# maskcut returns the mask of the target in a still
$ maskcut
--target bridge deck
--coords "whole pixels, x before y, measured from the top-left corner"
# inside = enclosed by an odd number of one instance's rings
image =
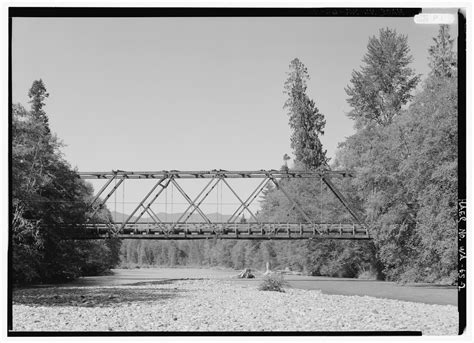
[[[358,224],[346,224],[320,223],[316,224],[300,223],[186,223],[172,223],[168,222],[158,223],[141,222],[134,224],[128,223],[123,227],[122,223],[100,224],[65,225],[62,227],[64,238],[69,239],[92,239],[116,237],[122,239],[153,239],[157,240],[170,239],[210,239],[214,238],[225,239],[339,239],[371,239],[367,229],[363,226]]]

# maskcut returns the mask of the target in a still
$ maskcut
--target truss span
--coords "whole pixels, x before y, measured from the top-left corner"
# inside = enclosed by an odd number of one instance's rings
[[[346,171],[323,170],[317,171],[277,170],[230,171],[221,169],[208,171],[179,171],[175,170],[151,171],[128,171],[116,170],[109,172],[78,172],[78,178],[104,180],[104,184],[89,204],[90,214],[85,224],[64,225],[62,231],[64,239],[94,239],[111,237],[133,239],[141,238],[154,239],[207,239],[211,238],[232,239],[370,239],[367,227],[347,200],[331,181],[332,177],[353,177],[352,172]],[[288,179],[305,179],[308,183],[310,178],[319,179],[321,192],[324,184],[351,215],[354,224],[335,224],[323,223],[322,217],[318,222],[303,209],[302,205],[285,190]],[[131,179],[139,180],[155,179],[154,184],[140,201],[122,222],[112,222],[110,217],[105,224],[99,215],[101,210],[122,185],[122,197],[124,197],[125,181]],[[264,222],[249,208],[268,185],[273,185],[289,203],[293,212],[301,219],[299,223],[274,223]],[[216,192],[218,184],[221,189],[220,193],[222,198],[222,187],[226,188],[238,199],[237,207],[226,222],[213,222],[202,207],[212,191]],[[158,198],[162,198],[169,186],[179,192],[189,205],[174,223],[164,222],[152,209]],[[226,179],[233,178],[249,179],[254,178],[261,179],[248,197],[242,197]],[[180,179],[205,179],[204,187],[194,199],[189,195]],[[249,222],[237,222],[247,212],[250,216]],[[200,217],[204,222],[193,222],[193,215]],[[142,216],[146,214],[154,222],[150,222]]]

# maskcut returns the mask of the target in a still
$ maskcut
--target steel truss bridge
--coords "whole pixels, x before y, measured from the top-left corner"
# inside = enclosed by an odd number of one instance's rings
[[[349,239],[365,240],[371,239],[368,229],[346,199],[330,180],[334,177],[351,177],[351,173],[344,171],[283,171],[271,170],[249,171],[229,171],[223,170],[201,171],[116,171],[107,172],[79,172],[78,177],[85,179],[105,180],[105,183],[90,203],[91,215],[85,223],[62,224],[61,231],[65,239],[94,239],[109,238],[132,239],[253,239]],[[313,220],[282,186],[281,180],[296,179],[312,179],[321,180],[351,215],[353,223],[324,223]],[[139,180],[156,179],[156,182],[128,217],[121,222],[99,219],[98,213],[126,179],[135,179]],[[248,208],[270,182],[293,204],[291,210],[297,211],[304,222],[263,222]],[[223,222],[211,221],[200,207],[212,191],[219,184],[225,185],[239,201],[239,205],[230,218]],[[173,222],[161,221],[151,207],[169,185],[173,185],[187,201],[188,206],[179,219]],[[261,179],[258,185],[244,201],[226,179]],[[179,179],[205,179],[209,181],[193,200],[179,183]],[[235,222],[245,210],[251,215],[252,222]],[[189,220],[195,212],[202,218],[202,222],[190,222]],[[146,212],[151,221],[140,220]]]

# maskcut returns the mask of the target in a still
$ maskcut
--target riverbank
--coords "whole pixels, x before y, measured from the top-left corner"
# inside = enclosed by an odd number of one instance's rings
[[[457,288],[453,286],[446,286],[431,284],[418,284],[402,285],[392,282],[369,280],[342,278],[320,277],[286,274],[285,279],[292,288],[311,290],[321,290],[324,294],[370,296],[380,298],[432,304],[457,306]],[[115,269],[111,275],[80,278],[70,283],[65,284],[61,286],[114,286],[140,282],[175,279],[197,279],[230,280],[236,283],[258,286],[262,272],[254,271],[257,276],[257,279],[235,279],[240,271],[222,268],[154,268],[132,269]]]
[[[36,288],[16,290],[13,295],[13,330],[18,331],[216,331],[419,331],[426,335],[457,335],[458,314],[456,306],[434,305],[362,296],[327,295],[315,290],[287,289],[285,293],[259,291],[254,283],[244,284],[222,279],[206,280],[167,280],[138,282],[112,286],[77,286]]]

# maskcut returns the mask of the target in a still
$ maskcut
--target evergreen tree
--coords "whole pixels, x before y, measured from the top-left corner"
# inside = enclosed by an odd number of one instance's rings
[[[20,105],[12,105],[12,197],[11,210],[13,214],[13,220],[11,224],[12,250],[12,261],[13,271],[11,278],[14,283],[24,283],[44,281],[59,281],[83,275],[92,271],[103,271],[117,261],[119,252],[117,241],[108,242],[66,241],[61,239],[59,231],[62,223],[81,223],[85,221],[88,209],[88,203],[93,195],[92,187],[77,177],[77,173],[63,158],[59,150],[60,146],[55,136],[49,133],[47,116],[42,107],[47,96],[46,89],[42,81],[35,81],[29,93],[32,103],[32,111],[27,111]],[[100,214],[102,216],[111,215],[105,208]]]
[[[368,51],[362,60],[365,64],[360,71],[353,71],[350,85],[344,89],[349,97],[347,101],[353,109],[349,114],[351,118],[356,119],[356,124],[362,127],[373,123],[384,126],[390,124],[395,116],[399,114],[401,109],[412,97],[410,93],[417,85],[420,78],[409,66],[412,61],[407,41],[407,36],[400,35],[394,30],[388,28],[380,30],[378,38],[374,36],[370,39],[367,47]]]
[[[294,150],[295,162],[302,164],[302,167],[306,169],[316,169],[327,165],[328,159],[320,141],[319,137],[324,134],[324,128],[326,123],[323,115],[316,106],[314,101],[310,99],[306,93],[307,89],[307,82],[310,78],[307,69],[299,59],[295,58],[290,62],[288,77],[284,85],[284,91],[288,98],[283,107],[288,110],[290,128],[292,129],[291,142],[291,146]]]
[[[30,99],[31,107],[31,111],[32,115],[43,123],[45,132],[48,134],[50,133],[49,123],[48,118],[43,108],[45,105],[44,100],[49,97],[49,93],[47,91],[42,79],[33,81],[32,86],[29,91],[28,95]]]
[[[452,77],[457,75],[457,58],[455,52],[453,51],[454,39],[451,39],[449,32],[449,25],[440,25],[438,36],[433,39],[435,44],[429,48],[429,64],[432,70],[431,74],[437,77]]]

